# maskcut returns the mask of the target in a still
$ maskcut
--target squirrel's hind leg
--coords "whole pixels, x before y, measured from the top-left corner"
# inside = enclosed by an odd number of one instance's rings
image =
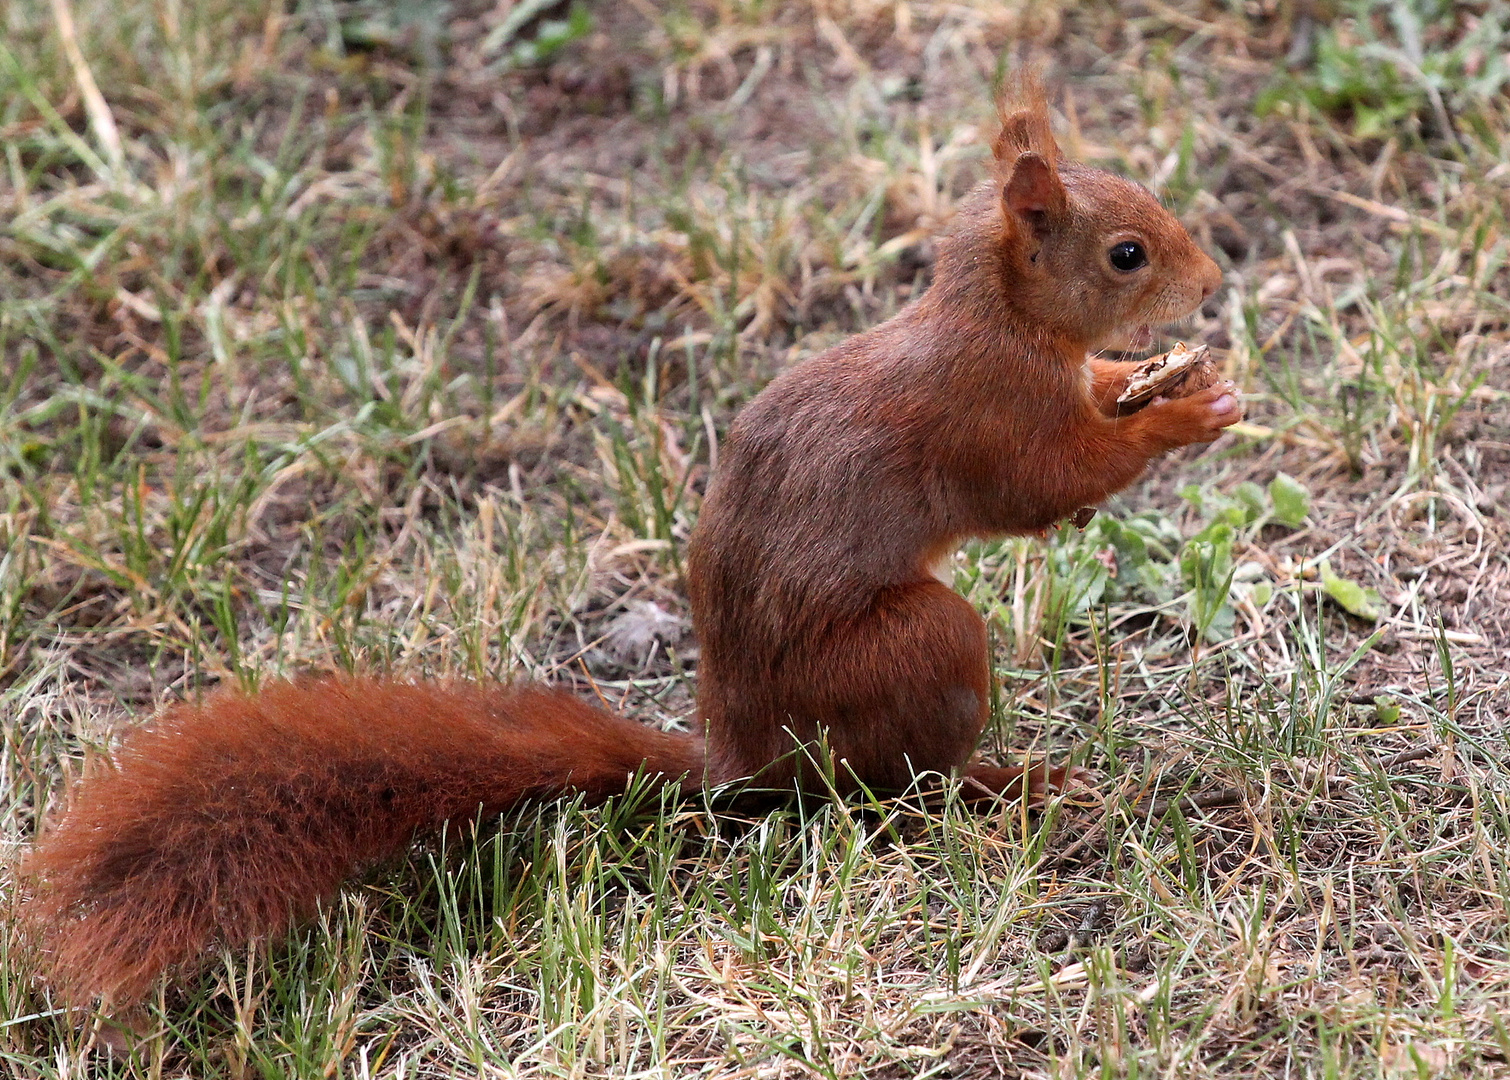
[[[1047,761],[1037,761],[1027,765],[1000,767],[975,763],[966,768],[960,796],[968,803],[988,802],[1000,798],[1014,800],[1026,797],[1030,803],[1038,803],[1050,796],[1087,785],[1090,776],[1084,770],[1070,766],[1050,766]]]
[[[827,651],[831,672],[848,676],[834,683],[846,688],[848,712],[862,723],[830,726],[829,743],[836,760],[845,762],[854,775],[872,789],[899,790],[921,772],[964,773],[963,797],[970,802],[1023,797],[1035,802],[1086,781],[1086,773],[1071,767],[1054,767],[1043,761],[998,767],[968,761],[989,718],[990,665],[985,623],[968,601],[943,584],[931,580],[893,587],[878,594],[870,613]]]
[[[732,715],[710,727],[710,754],[725,775],[756,775],[763,786],[786,787],[809,771],[806,758],[825,745],[834,783],[846,792],[860,785],[879,791],[903,791],[920,772],[952,773],[966,762],[989,715],[989,669],[985,623],[965,599],[931,578],[881,589],[863,614],[827,628],[819,640],[792,647],[771,683],[752,676],[749,685],[723,687],[721,697],[731,702],[759,702],[763,715]],[[820,792],[827,784],[815,777],[801,779],[802,786]],[[805,745],[796,748],[793,735]]]

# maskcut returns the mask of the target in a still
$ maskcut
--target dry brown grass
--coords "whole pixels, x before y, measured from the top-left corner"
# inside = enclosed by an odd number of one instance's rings
[[[651,721],[684,715],[697,653],[685,623],[679,556],[726,421],[776,370],[896,310],[928,282],[932,236],[975,178],[1001,72],[1032,60],[1057,88],[1066,147],[1156,187],[1224,266],[1227,288],[1181,335],[1212,343],[1249,395],[1249,422],[1209,450],[1170,461],[1083,534],[972,547],[957,562],[957,584],[993,619],[1003,680],[997,749],[1073,752],[1103,777],[1099,797],[1030,818],[835,806],[745,821],[696,807],[609,818],[552,810],[494,832],[392,868],[271,959],[236,957],[161,999],[136,1058],[107,1067],[50,1004],[12,942],[0,961],[0,1061],[17,1076],[134,1075],[1448,1076],[1510,1073],[1506,714],[1510,711],[1510,275],[1509,16],[1503,2],[1085,4],[647,0],[587,6],[588,26],[538,64],[498,62],[555,34],[560,6],[499,39],[515,4],[70,0],[79,51],[70,59],[52,7],[0,7],[0,688],[6,839],[21,844],[57,783],[128,716],[217,681],[332,668],[549,677],[592,687]],[[1266,487],[1282,471],[1310,495],[1290,525]],[[1377,620],[1344,612],[1334,579],[1376,591]]]

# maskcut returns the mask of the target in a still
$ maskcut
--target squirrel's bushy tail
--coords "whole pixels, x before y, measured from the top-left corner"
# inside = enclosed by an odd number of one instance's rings
[[[254,695],[221,691],[198,705],[177,705],[128,738],[110,764],[85,775],[22,865],[23,919],[45,957],[54,985],[67,999],[127,1002],[141,997],[160,973],[190,965],[211,948],[280,933],[327,901],[354,872],[405,849],[415,834],[445,822],[499,812],[524,799],[579,791],[594,803],[625,790],[628,776],[640,770],[673,782],[699,783],[703,769],[702,738],[664,733],[588,705],[563,691],[539,687],[329,679],[268,686]]]

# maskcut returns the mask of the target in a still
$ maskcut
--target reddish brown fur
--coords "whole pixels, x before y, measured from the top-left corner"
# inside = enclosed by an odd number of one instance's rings
[[[690,549],[689,589],[700,640],[699,711],[709,726],[709,769],[714,776],[759,775],[787,783],[803,760],[792,749],[824,732],[833,755],[866,784],[897,784],[916,769],[954,770],[967,760],[987,718],[989,677],[984,622],[963,599],[934,579],[929,565],[967,537],[1036,532],[1132,483],[1152,457],[1179,445],[1209,440],[1241,415],[1230,385],[1116,420],[1114,400],[1136,365],[1087,360],[1087,353],[1120,330],[1186,315],[1218,286],[1219,270],[1150,194],[1124,179],[1061,160],[1037,89],[1028,86],[1024,106],[1005,109],[994,178],[974,193],[940,249],[933,288],[895,318],[783,374],[739,415],[726,443]],[[1130,238],[1146,245],[1150,263],[1147,273],[1119,274],[1105,258],[1109,246]],[[1011,770],[982,781],[993,787],[1018,775]]]
[[[1021,106],[1005,109],[993,178],[968,201],[941,247],[932,289],[897,316],[778,377],[735,421],[691,544],[688,585],[701,645],[698,717],[709,726],[705,768],[701,741],[659,734],[546,689],[333,681],[275,686],[252,698],[228,693],[168,712],[125,744],[113,769],[86,778],[24,867],[33,892],[27,909],[65,993],[134,998],[163,970],[191,963],[209,947],[274,933],[331,895],[350,871],[403,847],[417,829],[570,789],[605,798],[638,769],[691,784],[756,776],[768,784],[822,783],[804,764],[824,738],[840,787],[900,788],[918,771],[952,772],[966,765],[988,716],[990,673],[984,622],[968,603],[933,577],[929,567],[966,537],[1036,532],[1126,486],[1162,451],[1211,439],[1242,414],[1229,383],[1117,419],[1110,405],[1135,365],[1088,360],[1086,354],[1134,326],[1184,317],[1218,286],[1219,271],[1148,192],[1120,178],[1062,160],[1038,89],[1027,85]],[[974,767],[968,770],[971,791],[1039,790],[1063,782],[1060,770]],[[1107,262],[1107,247],[1126,239],[1146,246],[1147,270],[1120,273]]]
[[[78,784],[60,822],[46,833],[22,869],[38,887],[27,907],[27,919],[38,929],[60,989],[75,1000],[97,994],[119,1001],[138,998],[162,971],[192,963],[208,949],[284,931],[330,897],[355,870],[401,851],[417,833],[453,820],[497,813],[522,799],[580,790],[593,802],[624,790],[626,778],[646,764],[701,784],[702,740],[660,732],[587,705],[563,691],[537,687],[413,684],[372,680],[323,680],[271,685],[254,696],[219,692],[199,706],[176,706],[131,735],[107,767]]]

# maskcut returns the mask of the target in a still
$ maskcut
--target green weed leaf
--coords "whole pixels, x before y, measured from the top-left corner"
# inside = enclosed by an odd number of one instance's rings
[[[1336,575],[1332,570],[1328,562],[1324,560],[1320,568],[1323,589],[1326,594],[1352,615],[1371,621],[1377,621],[1381,615],[1382,598],[1376,589],[1361,586],[1354,582]]]
[[[1279,472],[1269,484],[1269,495],[1274,507],[1274,519],[1291,528],[1297,528],[1303,523],[1309,512],[1310,504],[1310,495],[1308,489],[1298,481],[1284,472]]]

